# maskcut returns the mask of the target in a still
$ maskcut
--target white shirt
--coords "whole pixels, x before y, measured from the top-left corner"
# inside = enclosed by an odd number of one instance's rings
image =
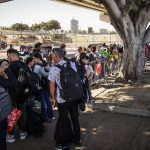
[[[86,73],[88,78],[90,75],[90,79],[92,79],[93,72],[94,72],[92,67],[90,64],[86,65],[85,64]]]
[[[60,79],[60,69],[58,67],[52,66],[54,67],[51,67],[48,78],[49,80],[56,83],[57,87],[56,94],[56,98],[58,103],[65,103],[66,101],[60,97],[60,94],[59,89],[61,88]],[[71,62],[71,66],[76,72],[77,70],[75,63]],[[57,64],[62,65],[66,64],[66,61],[64,60],[62,60]]]

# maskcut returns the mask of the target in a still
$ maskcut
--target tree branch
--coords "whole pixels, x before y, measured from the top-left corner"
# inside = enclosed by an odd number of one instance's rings
[[[118,1],[119,5],[123,6],[121,5],[126,5],[126,0],[116,0],[116,4]]]
[[[139,11],[138,16],[137,14],[137,19],[135,25],[136,32],[140,34],[138,35],[143,35],[144,37],[143,33],[144,33],[148,23],[150,20],[150,2],[148,3],[143,4],[143,6]]]
[[[150,42],[150,24],[149,26],[145,32],[144,37],[143,46],[148,42]]]
[[[111,12],[115,17],[116,19],[120,19],[122,14],[121,15],[121,11],[118,6],[115,0],[110,0],[112,1],[108,0],[101,0],[101,3],[105,6],[106,10],[112,11]]]

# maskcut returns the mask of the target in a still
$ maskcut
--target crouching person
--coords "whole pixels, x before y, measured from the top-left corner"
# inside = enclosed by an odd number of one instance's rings
[[[82,84],[81,80],[74,63],[64,60],[63,61],[64,54],[63,50],[59,48],[54,48],[52,54],[52,58],[54,61],[55,65],[50,70],[48,79],[50,80],[50,88],[51,98],[54,103],[57,103],[59,116],[56,124],[55,131],[56,149],[59,150],[69,150],[69,142],[73,142],[78,145],[79,143],[80,145],[80,126],[78,116],[78,100],[80,100],[83,95],[82,91]],[[55,90],[56,88],[56,92],[55,94]]]

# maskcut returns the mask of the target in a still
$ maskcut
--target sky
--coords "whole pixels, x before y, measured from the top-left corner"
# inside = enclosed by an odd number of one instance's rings
[[[63,30],[70,30],[70,21],[71,19],[75,19],[79,21],[79,29],[82,30],[87,30],[88,27],[93,27],[94,32],[95,31],[99,31],[99,29],[107,29],[111,31],[115,29],[109,24],[101,21],[100,22],[99,15],[100,14],[98,11],[94,11],[92,10],[74,6],[48,0],[13,0],[13,1],[0,4],[0,26],[8,26],[8,27],[14,23],[19,22],[25,23],[29,25],[31,25],[35,23],[39,23],[43,21],[48,21],[53,19],[59,21]]]

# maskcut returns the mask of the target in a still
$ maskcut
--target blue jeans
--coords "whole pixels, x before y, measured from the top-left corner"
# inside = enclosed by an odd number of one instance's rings
[[[7,149],[6,142],[7,128],[7,118],[6,118],[0,121],[0,150],[6,150]]]
[[[49,95],[49,91],[45,89],[41,89],[39,92],[40,100],[41,104],[41,108],[42,114],[44,118],[51,118],[55,115],[53,115],[53,110]]]

